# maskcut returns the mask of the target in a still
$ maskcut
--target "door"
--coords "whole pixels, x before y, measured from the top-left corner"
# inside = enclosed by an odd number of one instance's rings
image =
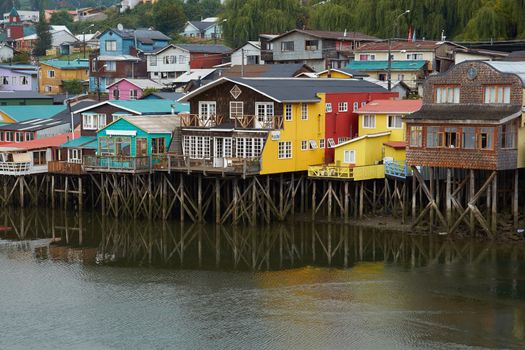
[[[146,156],[148,155],[147,144],[147,139],[145,138],[137,138],[136,141],[136,156]]]
[[[256,121],[255,126],[257,128],[268,129],[273,127],[274,107],[273,102],[255,102]]]
[[[224,148],[223,146],[224,138],[220,137],[216,137],[215,139],[214,137],[214,149],[213,166],[216,167],[220,167],[220,168],[224,167]]]

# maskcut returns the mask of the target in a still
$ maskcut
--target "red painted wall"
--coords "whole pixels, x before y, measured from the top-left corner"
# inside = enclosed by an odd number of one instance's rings
[[[353,138],[357,137],[358,127],[358,114],[353,112],[353,106],[356,101],[360,108],[363,103],[367,103],[373,100],[381,99],[398,98],[398,92],[375,92],[365,93],[353,92],[351,93],[326,93],[326,103],[332,103],[332,112],[326,112],[325,127],[325,163],[332,163],[334,160],[334,149],[329,147],[327,140],[332,137],[336,146],[340,137]],[[348,112],[338,112],[338,106],[339,102],[348,102]]]
[[[219,54],[215,54],[209,53],[211,54],[201,53],[190,53],[190,69],[211,68],[216,65],[222,64],[223,62],[224,55]]]

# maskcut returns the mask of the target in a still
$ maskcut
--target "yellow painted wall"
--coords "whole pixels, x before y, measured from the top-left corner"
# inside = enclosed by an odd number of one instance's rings
[[[331,71],[331,78],[342,79],[346,79],[350,78],[350,76],[346,74],[341,73],[336,71]],[[328,78],[328,72],[324,72],[324,73],[318,75],[319,78]]]
[[[397,149],[384,145],[383,144],[384,150],[384,157],[390,157],[397,161],[401,161],[406,159],[406,150],[404,149]]]
[[[62,85],[62,80],[88,80],[88,69],[84,68],[80,69],[72,69],[64,70],[46,65],[41,63],[40,67],[39,80],[39,93],[46,94],[50,95],[65,92]],[[48,78],[48,70],[54,70],[55,74],[54,78]],[[51,91],[45,91],[45,86],[47,85],[51,86]]]
[[[415,89],[417,86],[417,73],[412,71],[397,71],[397,70],[392,72],[392,76],[391,77],[393,81],[398,80],[398,76],[400,75],[404,75],[404,77],[403,82],[412,89]],[[361,71],[364,73],[368,74],[370,78],[373,78],[379,80],[379,75],[382,74],[387,74],[383,71],[380,72],[376,71]]]
[[[391,132],[389,141],[405,141],[406,131],[406,126],[404,121],[402,121],[402,128],[388,128],[388,119],[386,114],[376,114],[376,119],[375,128],[363,128],[363,119],[364,115],[359,115],[358,131],[358,135],[361,136],[369,134],[373,134],[377,133],[390,131]]]
[[[322,164],[324,161],[324,149],[319,149],[319,139],[324,138],[325,124],[325,94],[317,94],[321,101],[308,104],[308,120],[301,120],[301,103],[292,104],[292,121],[283,121],[283,129],[280,131],[279,140],[272,140],[272,130],[270,132],[262,154],[262,162],[261,174],[270,174],[286,172],[302,171],[306,171],[310,165]],[[278,142],[292,141],[292,159],[278,159]],[[316,149],[301,150],[301,140],[315,140],[317,145]],[[276,115],[282,114],[284,119],[284,110],[282,111],[274,111]]]
[[[345,166],[349,165],[348,163],[344,163],[344,150],[354,150],[356,153],[356,161],[355,166],[373,165],[382,160],[383,158],[383,143],[389,141],[389,135],[388,135],[378,137],[361,139],[335,148],[335,161],[336,165]]]
[[[15,123],[16,121],[7,114],[2,111],[0,111],[0,121],[3,123]]]

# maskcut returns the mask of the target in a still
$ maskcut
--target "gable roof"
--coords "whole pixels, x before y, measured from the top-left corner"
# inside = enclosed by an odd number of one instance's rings
[[[54,59],[53,60],[41,61],[40,64],[42,64],[50,66],[58,69],[67,70],[89,69],[89,60],[85,59],[86,60],[78,59],[69,61]]]
[[[93,149],[97,149],[98,144],[96,136],[78,136],[60,145],[60,147],[69,148],[74,148]]]
[[[421,51],[432,51],[443,45],[447,44],[452,46],[464,48],[465,47],[451,42],[445,41],[419,40],[413,41],[401,40],[396,41],[392,41],[390,50],[395,51],[405,50],[414,51],[414,50]],[[356,52],[375,51],[388,51],[389,47],[388,41],[378,41],[364,44],[355,50]]]
[[[264,64],[266,65],[251,64],[242,66],[240,65],[235,65],[228,69],[222,70],[222,76],[233,77],[240,77],[242,71],[245,77],[295,77],[302,70],[309,72],[315,72],[312,68],[305,64],[299,63],[294,63],[290,64]]]
[[[120,30],[116,28],[111,28],[104,31],[101,35],[109,31],[111,31],[120,36],[124,39],[134,39],[136,38],[138,42],[145,43],[150,43],[154,40],[168,41],[172,39],[159,31],[142,28],[136,29],[126,29]]]
[[[190,52],[199,53],[211,53],[224,54],[232,52],[231,48],[221,44],[176,44],[175,46],[183,49]]]
[[[436,120],[462,123],[466,121],[473,122],[473,121],[500,122],[515,118],[522,115],[522,105],[506,105],[484,104],[429,104],[423,105],[420,110],[410,115],[407,119],[414,120]]]
[[[218,22],[202,21],[188,21],[185,25],[189,24],[196,28],[196,29],[200,31],[204,31],[211,27],[215,26],[217,23]]]
[[[174,83],[187,83],[191,81],[195,81],[200,79],[204,79],[216,71],[216,69],[190,69],[190,71],[184,73],[178,77],[174,80]]]
[[[10,117],[18,122],[26,121],[37,118],[44,119],[48,119],[54,116],[58,113],[66,109],[66,106],[62,105],[14,105],[12,106],[0,106],[0,111],[4,113]]]
[[[408,114],[413,113],[417,111],[421,108],[422,104],[422,100],[374,100],[368,103],[364,106],[358,109],[356,113],[360,114],[383,113],[404,114]]]
[[[130,83],[143,90],[149,88],[161,89],[165,87],[165,86],[150,79],[139,79],[123,78],[107,86],[107,88],[109,88],[115,85],[117,85],[123,81],[127,81]]]
[[[355,79],[325,79],[321,78],[315,79],[293,78],[256,78],[222,77],[197,89],[177,101],[185,102],[201,93],[225,82],[232,82],[242,86],[249,88],[279,103],[287,102],[291,103],[296,102],[317,102],[321,100],[316,94],[321,93],[352,92],[385,92],[386,90],[378,85],[361,80]]]
[[[170,100],[175,101],[179,99],[184,96],[184,93],[180,92],[164,92],[160,91],[158,92],[152,92],[151,94],[147,96],[144,96],[140,99],[144,99],[148,98],[148,96],[152,95],[158,98],[159,99]]]
[[[388,61],[379,60],[381,61],[353,61],[349,63],[345,68],[353,70],[370,71],[382,71],[388,69]],[[391,61],[391,69],[397,71],[402,71],[419,70],[423,68],[428,62],[424,60],[409,60],[407,61]]]
[[[363,71],[349,69],[347,68],[330,68],[332,69],[327,69],[317,73],[317,75],[320,75],[328,72],[329,70],[333,72],[337,72],[346,75],[350,77],[368,77],[368,74],[361,72]]]
[[[75,113],[82,113],[103,105],[110,105],[124,110],[133,113],[141,115],[148,115],[171,114],[173,107],[176,114],[177,113],[185,113],[189,112],[189,105],[185,103],[179,103],[174,100],[165,100],[159,99],[153,100],[144,99],[140,100],[118,100],[104,101],[88,107],[80,109]]]
[[[132,124],[142,130],[148,133],[172,133],[180,124],[180,116],[170,115],[172,116],[127,116],[120,118]]]
[[[391,131],[385,131],[387,132],[382,132],[378,133],[368,134],[355,138],[352,139],[338,144],[333,148],[335,148],[359,141],[364,139],[381,137],[383,136],[387,136],[391,134]]]
[[[174,44],[170,44],[152,51],[145,52],[146,55],[156,55],[161,53],[166,50],[170,48],[177,48]]]
[[[312,30],[294,29],[277,36],[269,41],[274,41],[286,36],[292,33],[296,32],[308,35],[322,39],[329,39],[346,41],[361,40],[372,40],[370,41],[380,40],[376,37],[372,36],[359,32],[342,32],[326,31]]]

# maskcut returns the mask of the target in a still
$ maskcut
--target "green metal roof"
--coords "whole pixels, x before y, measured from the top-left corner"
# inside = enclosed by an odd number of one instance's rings
[[[180,103],[176,101],[172,100],[157,100],[115,100],[109,101],[113,104],[121,107],[127,109],[132,110],[141,114],[171,114],[172,104],[175,108],[175,113],[189,113],[189,103]]]
[[[9,16],[16,17],[20,15],[18,13],[16,7],[13,6],[10,12]]]
[[[351,61],[345,68],[347,69],[363,71],[383,71],[388,69],[388,61]],[[420,70],[428,62],[424,60],[408,60],[406,61],[392,61],[391,66],[391,70],[401,71]]]
[[[80,136],[65,143],[60,146],[62,147],[69,148],[73,148],[96,149],[97,147],[97,140],[96,136]]]
[[[0,111],[4,113],[13,119],[19,122],[27,121],[33,119],[48,119],[65,110],[67,106],[61,105],[27,105],[23,106],[0,106]]]
[[[74,69],[88,69],[89,67],[89,61],[87,60],[77,59],[69,61],[65,60],[61,60],[53,59],[55,60],[50,60],[39,62],[42,64],[48,65],[58,69],[68,70],[69,69],[73,70]]]

